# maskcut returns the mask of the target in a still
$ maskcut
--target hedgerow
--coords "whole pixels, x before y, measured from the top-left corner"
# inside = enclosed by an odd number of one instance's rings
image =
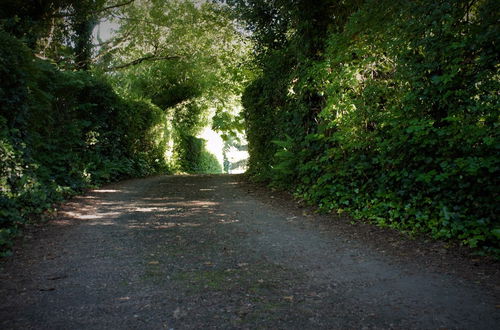
[[[0,141],[0,250],[6,250],[12,243],[12,237],[18,233],[22,225],[49,209],[57,202],[86,188],[125,177],[141,176],[168,171],[161,131],[166,116],[160,109],[146,102],[125,100],[117,96],[103,78],[81,71],[61,71],[46,61],[36,59],[28,48],[19,40],[0,30]]]
[[[495,1],[420,1],[347,1],[334,6],[330,1],[320,1],[311,9],[297,5],[293,11],[283,1],[272,4],[260,3],[262,13],[268,10],[269,16],[255,15],[254,8],[239,7],[255,32],[259,47],[256,54],[262,73],[246,90],[243,99],[250,154],[250,174],[255,178],[294,190],[298,196],[328,211],[347,212],[352,216],[413,233],[427,233],[437,238],[457,240],[466,245],[494,253],[500,252],[499,193],[500,144],[499,139],[499,19]],[[283,40],[278,45],[265,40]],[[276,39],[262,38],[273,34]]]

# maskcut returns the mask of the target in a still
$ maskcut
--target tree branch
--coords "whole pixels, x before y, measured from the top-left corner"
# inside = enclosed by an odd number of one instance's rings
[[[123,69],[132,66],[134,66],[146,61],[151,61],[172,60],[179,59],[182,57],[177,55],[169,56],[161,56],[149,55],[144,57],[136,59],[130,62],[122,64],[107,68],[105,71],[110,72],[108,71],[113,71]]]
[[[107,48],[102,47],[98,54],[92,58],[92,61],[95,63],[101,58],[109,54],[110,54],[116,50],[121,46],[121,43],[126,41],[129,39],[123,38],[121,41],[110,47],[105,47]]]
[[[121,7],[126,6],[131,4],[136,0],[129,0],[119,4],[111,5],[95,11],[92,11],[89,13],[95,15],[112,9]],[[64,18],[73,17],[77,15],[77,12],[72,12],[68,13],[63,13],[65,14],[60,13],[54,14],[48,17],[53,18]],[[59,8],[62,9],[64,8]]]
[[[114,5],[109,6],[102,9],[97,12],[101,12],[116,8],[125,6],[133,3],[136,0],[130,0],[128,1]]]

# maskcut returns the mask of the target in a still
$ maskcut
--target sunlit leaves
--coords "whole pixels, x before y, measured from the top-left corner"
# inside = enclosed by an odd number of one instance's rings
[[[236,66],[244,59],[247,47],[243,38],[236,28],[229,15],[223,7],[209,3],[178,0],[174,1],[148,1],[144,0],[123,9],[121,14],[114,20],[121,26],[115,39],[126,38],[124,42],[115,49],[110,67],[126,64],[142,58],[151,57],[132,69],[134,75],[141,74],[141,70],[148,70],[148,66],[155,66],[154,73],[160,74],[164,70],[168,70],[168,66],[184,65],[185,70],[184,79],[198,80],[198,84],[203,85],[205,95],[221,93],[225,90],[231,91],[243,81],[244,77],[240,77],[240,81],[235,80],[236,75],[231,74]],[[156,61],[165,63],[157,65]]]

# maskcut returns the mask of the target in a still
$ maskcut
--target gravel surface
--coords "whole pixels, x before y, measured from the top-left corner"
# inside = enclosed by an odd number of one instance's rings
[[[397,233],[366,224],[351,224],[349,219],[314,214],[313,210],[297,205],[290,196],[245,182],[240,175],[195,175],[189,176],[162,176],[125,181],[93,190],[66,203],[48,224],[31,229],[17,245],[14,256],[0,262],[0,329],[262,329],[500,329],[499,262],[485,258],[472,257],[465,251],[421,238],[411,240]]]

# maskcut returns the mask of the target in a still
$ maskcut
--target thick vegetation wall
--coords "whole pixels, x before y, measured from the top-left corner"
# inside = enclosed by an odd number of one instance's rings
[[[410,232],[427,232],[438,238],[459,240],[472,247],[478,247],[498,253],[500,249],[499,198],[500,157],[499,130],[499,65],[500,44],[499,13],[496,1],[334,1],[322,0],[309,7],[307,1],[255,2],[252,6],[235,0],[236,6],[253,31],[257,45],[256,58],[262,73],[246,90],[243,99],[250,154],[249,173],[256,178],[296,190],[297,195],[329,211],[348,211],[351,215]]]
[[[222,134],[233,139],[242,128],[238,113],[242,89],[250,70],[244,69],[242,63],[248,53],[247,44],[227,5],[214,1],[174,0],[169,1],[71,0],[28,1],[4,0],[0,11],[0,252],[9,245],[10,239],[22,225],[51,207],[53,203],[84,188],[120,178],[170,172],[222,173],[222,166],[217,158],[208,151],[207,142],[197,136],[210,124]]]
[[[31,218],[50,208],[54,202],[90,186],[130,176],[140,176],[167,171],[163,139],[164,113],[158,108],[148,103],[136,101],[127,101],[117,96],[103,78],[81,71],[61,71],[51,64],[35,58],[30,50],[19,40],[0,30],[0,234],[0,248],[5,249],[20,226]]]

